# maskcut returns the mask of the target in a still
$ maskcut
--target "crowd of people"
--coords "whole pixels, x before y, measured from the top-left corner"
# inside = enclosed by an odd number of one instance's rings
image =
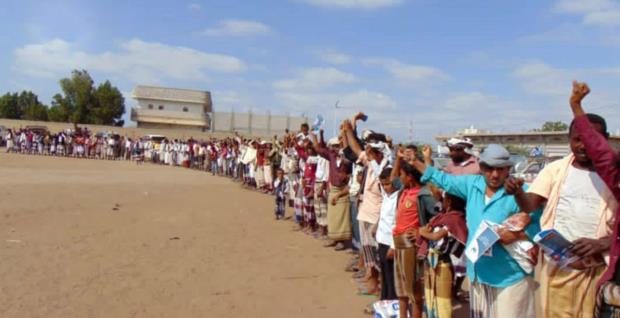
[[[85,130],[50,135],[24,130],[9,130],[6,135],[7,151],[31,154],[130,160],[192,168],[235,179],[243,185],[275,196],[274,220],[294,220],[296,230],[323,242],[325,247],[352,253],[352,259],[344,268],[357,280],[360,294],[375,295],[379,299],[398,303],[400,317],[450,318],[456,302],[469,302],[470,317],[547,317],[620,317],[620,272],[617,268],[620,249],[618,202],[620,195],[620,163],[617,153],[609,146],[606,122],[601,116],[584,113],[581,102],[590,91],[586,84],[574,82],[570,102],[574,118],[569,131],[570,155],[546,166],[530,185],[510,176],[511,162],[509,152],[501,145],[488,145],[476,155],[471,140],[453,138],[446,142],[451,160],[446,167],[435,167],[430,146],[396,145],[387,135],[371,130],[358,133],[357,123],[366,117],[361,112],[342,122],[338,136],[325,140],[322,131],[311,131],[306,123],[296,132],[266,140],[238,135],[223,139],[197,140],[133,139],[112,135],[94,135]],[[565,263],[533,242],[538,233],[553,230],[570,243],[559,255],[572,261]],[[482,252],[479,238],[489,228],[497,237],[497,241]],[[370,315],[378,307],[370,305],[363,310]]]

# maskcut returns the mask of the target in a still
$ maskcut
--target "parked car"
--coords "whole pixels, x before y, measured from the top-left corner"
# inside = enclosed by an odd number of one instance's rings
[[[167,138],[163,135],[159,135],[152,134],[148,135],[145,135],[142,139],[142,140],[155,142],[156,143],[160,143]]]
[[[48,130],[47,126],[39,125],[27,125],[25,128],[31,131],[40,135],[44,135],[48,134],[49,130]]]
[[[538,158],[533,161],[529,162],[522,170],[517,172],[512,175],[516,177],[524,179],[525,183],[531,183],[538,175],[542,171],[546,165],[561,158],[559,157],[551,157],[547,158]]]
[[[524,155],[520,154],[510,154],[510,159],[514,164],[512,169],[511,174],[513,174],[521,172],[525,169],[528,164],[529,160],[527,159],[529,158]]]

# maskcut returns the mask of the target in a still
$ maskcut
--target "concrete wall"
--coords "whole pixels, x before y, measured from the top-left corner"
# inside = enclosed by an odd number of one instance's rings
[[[191,137],[198,139],[207,139],[211,137],[221,138],[226,136],[230,136],[233,134],[225,133],[204,132],[198,129],[194,129],[185,127],[146,127],[142,128],[136,127],[118,127],[98,125],[79,125],[79,127],[87,127],[90,131],[97,132],[114,132],[132,138],[140,137],[151,134],[162,135],[172,139],[188,139]],[[18,129],[29,125],[46,126],[51,132],[55,133],[67,129],[73,129],[73,124],[69,123],[31,121],[4,119],[0,119],[0,126],[7,128],[13,128]]]
[[[299,130],[301,124],[307,122],[307,118],[265,114],[247,113],[216,112],[212,113],[213,123],[213,132],[232,132],[237,131],[244,134],[250,134],[258,136],[271,136],[275,134],[283,134],[286,128],[291,131],[295,131]]]
[[[191,131],[189,130],[203,131],[207,131],[209,130],[205,127],[196,126],[182,125],[174,124],[156,123],[142,122],[138,122],[137,124],[137,128],[152,129],[161,129],[159,130],[168,129],[179,129],[186,130]]]
[[[218,112],[210,114],[214,116],[213,121],[214,127],[213,131],[201,131],[200,127],[183,126],[172,124],[163,124],[141,123],[140,127],[118,127],[98,125],[78,125],[81,127],[86,127],[90,130],[96,132],[115,132],[130,137],[134,138],[150,134],[157,134],[166,136],[170,138],[181,138],[186,139],[190,137],[199,138],[230,136],[235,130],[242,134],[260,137],[271,137],[276,134],[281,136],[287,128],[291,131],[298,131],[302,123],[307,122],[307,118],[276,115],[241,113]],[[58,132],[65,129],[72,129],[74,124],[68,123],[29,121],[4,119],[0,118],[0,126],[19,129],[28,125],[38,125],[45,126],[52,132]],[[192,116],[189,114],[183,114],[187,116]],[[251,122],[251,130],[249,125]]]

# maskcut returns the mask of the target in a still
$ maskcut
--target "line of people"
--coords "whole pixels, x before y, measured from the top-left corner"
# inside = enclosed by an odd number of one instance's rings
[[[455,302],[469,302],[470,317],[546,317],[620,317],[620,273],[617,269],[620,250],[618,203],[620,196],[620,162],[617,153],[609,146],[606,122],[601,116],[584,113],[581,102],[590,91],[586,84],[574,82],[570,102],[574,118],[569,131],[570,155],[548,165],[530,185],[510,176],[511,162],[509,152],[501,145],[488,145],[475,157],[473,144],[465,138],[447,140],[451,160],[446,168],[434,167],[430,146],[394,145],[387,135],[370,130],[358,133],[357,123],[366,117],[362,112],[341,123],[339,135],[325,141],[322,132],[311,132],[307,124],[302,125],[299,132],[267,140],[245,138],[239,135],[219,140],[197,141],[126,141],[117,155],[125,159],[128,152],[134,160],[193,168],[236,179],[246,187],[273,194],[275,198],[274,216],[277,221],[287,219],[286,210],[292,210],[295,229],[324,242],[324,246],[339,251],[351,250],[352,258],[345,268],[359,282],[359,294],[376,295],[380,300],[397,302],[400,317],[452,318]],[[577,260],[565,266],[543,253],[533,241],[536,235],[545,230],[555,230],[572,243],[567,251]],[[8,148],[31,154],[35,138],[28,145],[28,132],[21,131],[9,136]],[[499,240],[477,256],[480,235],[490,227]],[[370,306],[363,311],[371,315],[377,307]],[[541,308],[535,308],[536,296]]]

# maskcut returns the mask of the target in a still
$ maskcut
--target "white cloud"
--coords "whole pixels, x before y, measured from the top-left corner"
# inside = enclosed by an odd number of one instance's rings
[[[545,44],[558,43],[574,45],[583,45],[590,46],[594,45],[608,47],[620,47],[620,36],[615,32],[601,32],[597,29],[588,28],[584,27],[584,24],[603,26],[603,25],[610,26],[620,23],[620,16],[617,20],[611,19],[611,21],[604,22],[602,17],[598,17],[597,13],[584,17],[584,20],[573,24],[563,24],[543,32],[523,36],[517,39],[518,43],[529,44],[537,44],[541,43]],[[596,23],[589,19],[598,19]],[[614,14],[615,10],[609,13]]]
[[[14,51],[15,61],[14,67],[17,71],[33,77],[55,77],[68,74],[73,69],[84,69],[122,76],[139,83],[155,83],[164,78],[169,78],[179,80],[192,80],[203,81],[208,79],[207,72],[234,73],[245,71],[246,66],[243,61],[235,57],[225,55],[208,53],[185,47],[173,46],[155,42],[147,42],[137,39],[122,42],[118,50],[92,54],[81,50],[74,45],[61,39],[55,39],[48,42],[27,45]]]
[[[302,89],[317,90],[332,87],[336,85],[353,83],[357,81],[357,78],[352,74],[341,71],[335,68],[311,68],[305,69],[299,72],[297,77],[278,81],[276,81],[273,85],[276,89],[285,90],[295,90]]]
[[[612,8],[616,6],[613,0],[559,0],[554,4],[554,9],[559,12],[570,13],[587,13],[600,11]]]
[[[416,113],[414,120],[414,130],[422,133],[429,140],[432,134],[451,134],[455,132],[472,126],[476,128],[494,131],[524,131],[535,127],[546,118],[544,112],[549,110],[539,107],[520,107],[519,103],[480,91],[472,91],[453,94],[438,100],[428,100],[421,103],[421,111]],[[440,127],[436,123],[441,123]]]
[[[364,89],[359,90],[345,91],[333,93],[298,91],[282,91],[274,93],[274,98],[277,104],[288,111],[293,114],[300,114],[302,113],[311,118],[320,113],[326,120],[326,132],[330,135],[336,131],[338,123],[344,119],[359,111],[364,111],[369,117],[368,127],[395,134],[404,133],[400,130],[408,121],[402,117],[407,112],[400,112],[398,108],[398,103],[391,97],[381,92]],[[337,101],[340,108],[336,109],[334,106]]]
[[[209,36],[253,36],[266,35],[272,32],[270,27],[260,22],[247,20],[236,20],[228,20],[220,21],[216,27],[210,28],[205,30],[202,34]]]
[[[405,1],[402,0],[301,0],[309,4],[317,6],[330,8],[351,9],[375,9],[379,8],[395,6],[399,5]]]
[[[583,20],[583,24],[592,25],[611,26],[620,25],[620,10],[609,10],[607,11],[603,11],[593,12],[586,15]]]
[[[583,15],[582,23],[586,25],[599,26],[613,26],[620,25],[620,2],[612,0],[558,0],[555,4],[554,9],[556,12]]]
[[[437,82],[445,81],[450,79],[450,76],[441,70],[437,68],[429,66],[409,64],[403,63],[395,59],[371,58],[363,60],[363,63],[367,65],[378,65],[382,67],[395,78],[403,83],[414,84]]]
[[[246,111],[253,108],[260,108],[256,102],[261,103],[263,99],[262,96],[255,96],[253,91],[247,91],[241,92],[233,90],[217,90],[212,92],[214,108],[218,111],[228,111],[233,110],[237,112],[242,111],[240,112]]]
[[[517,39],[518,42],[527,44],[534,43],[582,43],[586,41],[592,41],[592,37],[586,37],[583,31],[584,27],[580,24],[563,24],[551,29],[540,33],[523,36]]]
[[[366,112],[379,112],[396,108],[398,103],[389,96],[384,93],[362,89],[357,91],[338,93],[311,93],[296,91],[285,91],[276,93],[275,98],[288,108],[298,111],[303,111],[315,113],[331,113],[334,109],[335,102],[339,102],[339,107],[351,113],[362,110]]]
[[[571,83],[574,78],[579,78],[579,72],[555,68],[540,62],[529,63],[523,64],[514,69],[512,75],[518,80],[525,91],[533,94],[553,96],[563,95],[567,95],[567,87],[570,87]]]
[[[341,105],[346,108],[363,110],[368,109],[370,110],[375,109],[379,109],[383,110],[388,109],[393,109],[397,107],[397,103],[389,96],[385,94],[378,92],[370,91],[363,89],[365,90],[361,90],[343,95],[339,100]]]
[[[200,4],[196,3],[191,3],[188,5],[188,9],[192,10],[193,11],[198,11],[202,9],[202,6]]]
[[[611,68],[602,70],[600,71],[604,74],[607,74],[615,76],[620,76],[620,67],[614,67],[616,68]]]
[[[218,108],[229,108],[240,105],[242,99],[240,94],[235,91],[214,91],[213,94],[213,98],[214,104],[218,104]]]
[[[488,108],[492,108],[498,104],[498,99],[495,97],[486,95],[480,92],[476,91],[462,94],[448,98],[443,104],[443,108],[450,111],[463,111],[478,110]]]
[[[319,58],[323,61],[330,64],[338,65],[347,64],[351,62],[351,57],[343,53],[332,50],[325,50],[318,52],[318,54]]]

